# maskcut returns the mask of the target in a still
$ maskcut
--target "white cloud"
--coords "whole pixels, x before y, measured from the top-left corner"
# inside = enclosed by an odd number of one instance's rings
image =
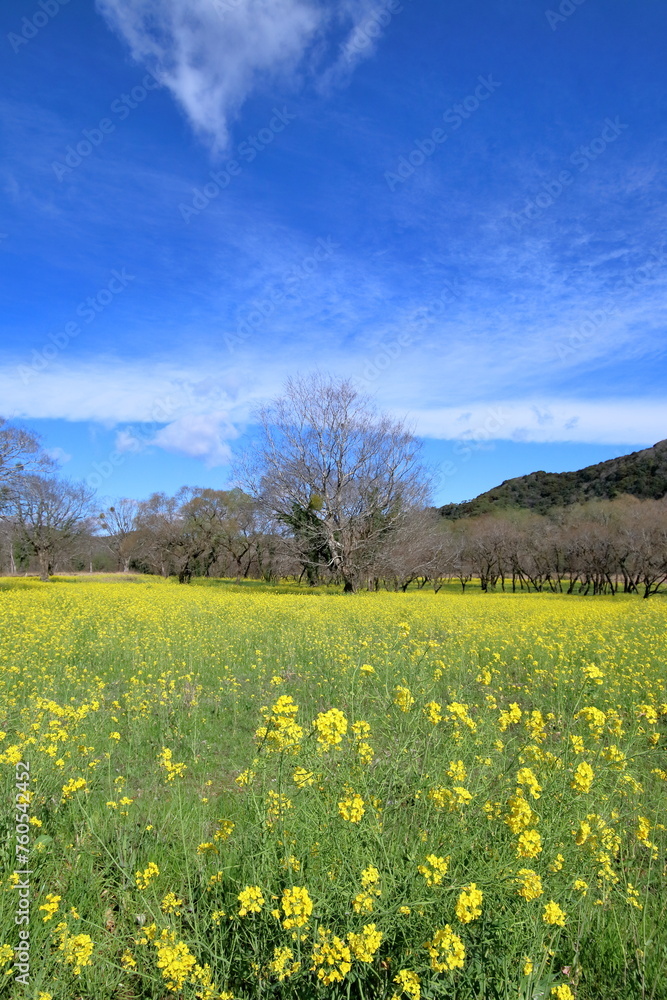
[[[458,407],[444,407],[410,411],[410,417],[424,437],[442,440],[468,440],[479,442],[502,439],[523,442],[545,443],[652,444],[667,437],[667,403],[662,400],[624,398],[620,399],[609,398],[591,401],[572,399],[503,400],[466,407],[465,413]]]
[[[247,425],[257,404],[280,393],[285,377],[300,369],[293,359],[266,360],[265,365],[234,366],[210,359],[207,370],[145,363],[73,362],[68,368],[53,366],[38,375],[28,390],[16,376],[16,367],[0,366],[0,394],[6,416],[15,419],[60,419],[95,422],[119,428],[116,444],[118,451],[140,450],[148,446],[197,457],[211,465],[223,464],[229,459],[230,444]],[[479,443],[493,440],[648,445],[667,437],[667,402],[661,399],[622,397],[580,399],[547,392],[515,398],[488,393],[483,399],[457,406],[442,406],[432,399],[420,404],[416,402],[418,385],[408,377],[389,386],[385,383],[379,396],[379,407],[400,417],[406,416],[420,436],[442,440],[473,440]],[[350,365],[333,356],[323,369],[349,375]]]
[[[66,464],[72,459],[72,455],[68,453],[62,448],[60,446],[56,446],[46,450],[46,454],[54,461],[60,465]]]
[[[97,6],[108,22],[129,45],[134,58],[147,66],[172,93],[197,132],[211,141],[215,149],[224,149],[229,143],[229,126],[244,102],[252,93],[280,76],[288,77],[316,69],[321,78],[328,76],[343,56],[327,60],[332,41],[343,29],[346,34],[341,50],[344,55],[359,25],[363,25],[374,5],[367,0],[97,0]],[[356,59],[374,47],[357,44]]]
[[[158,431],[149,443],[170,452],[202,459],[208,468],[223,465],[231,460],[231,449],[228,441],[238,436],[238,432],[230,423],[227,414],[215,412],[210,414],[187,414]]]

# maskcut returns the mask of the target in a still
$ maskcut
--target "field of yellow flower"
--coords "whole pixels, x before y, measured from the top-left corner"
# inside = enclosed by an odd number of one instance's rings
[[[623,597],[587,599],[549,594],[374,593],[353,595],[205,581],[185,587],[157,578],[0,580],[0,852],[0,997],[52,1000],[189,1000],[289,998],[567,1000],[664,1000],[667,996],[667,758],[667,603]],[[20,870],[29,869],[29,984],[21,984],[16,915]]]

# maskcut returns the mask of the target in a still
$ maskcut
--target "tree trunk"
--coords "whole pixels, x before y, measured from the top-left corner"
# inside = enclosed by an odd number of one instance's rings
[[[49,553],[43,550],[38,550],[38,558],[40,570],[40,579],[44,582],[48,582],[51,574],[51,562],[48,554]]]

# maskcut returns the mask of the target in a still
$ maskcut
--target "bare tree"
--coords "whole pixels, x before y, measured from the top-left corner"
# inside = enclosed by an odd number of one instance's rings
[[[137,535],[139,503],[131,499],[124,498],[116,501],[98,515],[101,528],[106,532],[105,542],[116,558],[118,566],[125,573],[129,572],[130,563],[137,546]]]
[[[25,476],[45,471],[53,466],[53,462],[42,451],[38,437],[32,433],[21,428],[10,425],[4,418],[0,417],[0,511],[11,502],[13,494]]]
[[[372,564],[382,540],[402,522],[407,512],[423,504],[428,494],[427,474],[419,462],[420,444],[401,422],[376,414],[368,398],[359,394],[350,381],[316,374],[287,380],[284,397],[275,400],[259,412],[262,438],[254,465],[244,468],[243,482],[264,513],[289,526],[301,549],[301,557],[313,571],[328,570],[343,582],[346,593],[357,590]]]
[[[404,593],[415,580],[420,589],[431,581],[436,592],[440,590],[445,579],[453,575],[454,554],[450,523],[443,520],[437,511],[431,509],[413,513],[394,531],[389,535],[377,562],[378,574],[396,590],[401,589]]]
[[[170,497],[163,493],[154,493],[146,500],[140,503],[137,517],[139,550],[141,559],[150,570],[159,573],[164,577],[175,571],[181,575],[185,561],[182,556],[183,543],[182,534],[182,518],[180,512],[181,504],[187,491],[184,487],[176,496]],[[188,576],[186,571],[184,579]]]
[[[11,490],[11,497],[5,508],[4,516],[10,519],[18,539],[22,541],[34,552],[39,564],[41,580],[48,581],[56,557],[71,541],[89,528],[93,491],[82,484],[74,483],[51,476],[24,475]]]

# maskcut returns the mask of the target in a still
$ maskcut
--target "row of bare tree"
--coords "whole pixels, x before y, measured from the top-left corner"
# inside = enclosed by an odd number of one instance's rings
[[[342,584],[345,592],[382,586],[404,590],[411,585],[440,589],[446,580],[458,579],[463,589],[475,577],[484,591],[496,587],[600,594],[619,590],[651,596],[667,581],[667,500],[639,500],[629,497],[557,509],[548,517],[522,510],[448,521],[427,505],[431,478],[419,459],[420,443],[401,422],[375,411],[372,401],[361,395],[350,381],[317,374],[287,381],[284,395],[257,412],[254,446],[238,464],[236,479],[242,489],[183,488],[174,496],[156,492],[146,500],[101,501],[84,485],[61,478],[33,435],[0,421],[0,561],[8,572],[39,571],[42,578],[72,569],[138,571],[176,576],[186,584],[194,575],[275,580],[291,576],[312,585],[322,582]]]
[[[445,521],[434,511],[427,511],[409,519],[390,539],[380,555],[375,578],[396,589],[406,589],[411,584],[432,585],[437,592],[445,581],[457,579],[464,590],[471,579],[479,579],[483,591],[499,588],[590,594],[625,592],[652,596],[667,582],[667,500],[639,500],[627,495],[611,501],[599,501],[557,509],[549,517],[521,510]]]
[[[432,509],[413,512],[366,553],[364,563],[358,567],[360,581],[370,589],[385,588],[404,591],[411,587],[441,589],[444,583],[457,580],[464,591],[471,580],[480,580],[481,590],[528,590],[591,594],[627,592],[649,597],[667,583],[667,502],[624,497],[561,509],[549,516],[520,511],[447,521]],[[1,572],[86,570],[137,571],[175,577],[185,583],[196,577],[252,578],[273,581],[289,578],[312,584],[345,582],[333,566],[313,558],[312,539],[264,517],[260,504],[239,489],[227,491],[182,488],[174,497],[156,493],[143,503],[123,498],[96,515],[78,518],[77,526],[63,527],[63,518],[72,518],[74,499],[60,497],[49,518],[27,522],[5,521],[0,532]],[[40,505],[45,511],[54,497],[40,496]]]

